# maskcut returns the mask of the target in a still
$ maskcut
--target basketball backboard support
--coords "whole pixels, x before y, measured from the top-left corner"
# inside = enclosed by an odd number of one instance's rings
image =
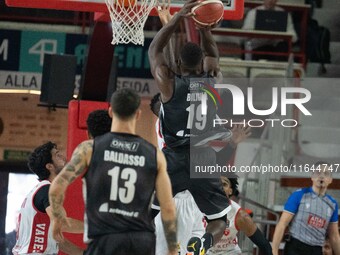
[[[108,10],[104,0],[6,0],[6,4],[10,7],[36,8],[41,9],[48,9],[65,10],[74,11],[91,12],[108,13]],[[238,20],[243,18],[244,10],[244,0],[222,0],[224,7],[224,11],[223,20]],[[170,12],[172,13],[177,12],[183,5],[186,2],[182,0],[172,0]],[[157,12],[155,8],[151,11],[150,16],[157,16]]]

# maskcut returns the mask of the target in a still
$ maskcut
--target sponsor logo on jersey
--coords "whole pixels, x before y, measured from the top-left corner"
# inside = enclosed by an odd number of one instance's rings
[[[203,87],[205,83],[204,81],[200,81],[194,80],[195,81],[190,81],[189,88],[190,91],[198,91]]]
[[[313,215],[310,214],[308,218],[308,225],[309,225],[316,228],[324,228],[325,224],[326,224],[326,220],[317,216]]]
[[[139,142],[134,142],[122,141],[117,139],[113,139],[110,146],[112,148],[121,150],[125,151],[136,152],[139,146]]]

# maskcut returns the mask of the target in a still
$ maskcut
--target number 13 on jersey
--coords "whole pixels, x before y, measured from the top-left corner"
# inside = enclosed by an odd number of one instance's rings
[[[112,169],[108,171],[108,174],[111,178],[110,201],[119,201],[122,203],[127,204],[132,202],[134,198],[136,189],[135,184],[137,180],[137,173],[135,169],[131,168],[125,168],[121,170],[119,166],[117,166]],[[119,180],[124,180],[123,185],[119,186]]]

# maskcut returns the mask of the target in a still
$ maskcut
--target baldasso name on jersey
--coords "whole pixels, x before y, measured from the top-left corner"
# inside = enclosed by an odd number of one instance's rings
[[[112,148],[121,150],[125,151],[129,151],[133,152],[137,151],[138,147],[139,147],[139,143],[137,142],[132,142],[124,141],[116,139],[113,139],[110,146]]]
[[[145,158],[144,156],[136,155],[132,155],[125,153],[118,152],[114,151],[106,150],[104,152],[104,161],[109,161],[126,165],[137,166],[143,167],[145,164]]]

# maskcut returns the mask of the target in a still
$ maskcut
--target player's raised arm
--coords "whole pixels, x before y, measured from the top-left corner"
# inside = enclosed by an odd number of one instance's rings
[[[168,65],[168,61],[166,59],[163,51],[166,46],[182,20],[187,16],[191,16],[191,8],[198,4],[197,0],[190,0],[185,3],[181,10],[173,16],[173,17],[156,35],[150,45],[148,53],[149,57],[151,71],[157,85],[161,92],[163,101],[166,101],[171,98],[173,90],[173,83],[172,81],[173,77],[173,73]]]
[[[203,51],[205,55],[204,62],[204,71],[217,78],[222,79],[222,73],[220,72],[219,61],[219,54],[217,45],[212,35],[211,31],[211,27],[202,27],[198,30],[200,31],[201,42],[201,46]]]

